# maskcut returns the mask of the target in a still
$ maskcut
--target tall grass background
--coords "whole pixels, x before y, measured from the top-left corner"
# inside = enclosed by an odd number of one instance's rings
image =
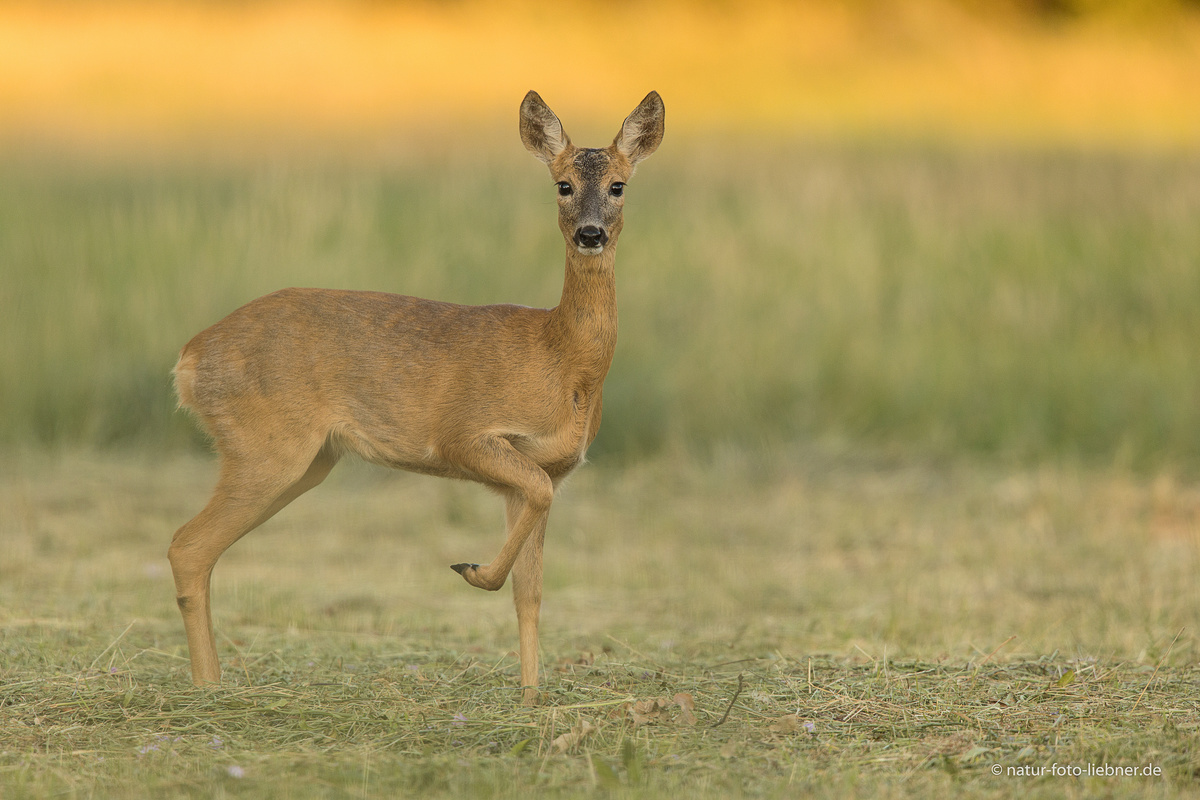
[[[1200,464],[1200,381],[1195,354],[1200,294],[1199,15],[1188,0],[1060,0],[758,3],[736,10],[719,4],[637,3],[604,13],[583,2],[547,15],[530,3],[0,4],[0,444],[193,447],[200,439],[174,407],[167,372],[188,337],[253,297],[292,284],[385,290],[463,302],[554,305],[561,289],[563,249],[546,172],[516,141],[515,106],[528,87],[541,90],[579,144],[604,144],[646,89],[659,89],[668,103],[666,143],[632,183],[618,269],[621,332],[595,455],[771,446],[828,439],[924,453],[983,453],[1022,460],[1075,459],[1134,468],[1195,470]],[[558,61],[546,59],[546,42],[560,42]]]
[[[606,386],[605,424],[594,454],[638,454],[669,447],[759,446],[831,439],[936,453],[975,452],[1022,459],[1075,458],[1145,468],[1200,467],[1200,159],[1193,153],[1144,153],[702,136],[673,136],[631,183],[617,269],[621,324],[618,354]],[[368,156],[296,150],[265,158],[163,156],[119,159],[25,153],[0,157],[0,377],[0,440],[7,444],[193,446],[200,441],[174,405],[168,374],[179,348],[191,335],[258,295],[290,285],[383,290],[469,303],[556,304],[561,289],[563,252],[548,175],[521,147],[513,130],[507,141],[488,132],[451,143],[410,140]]]

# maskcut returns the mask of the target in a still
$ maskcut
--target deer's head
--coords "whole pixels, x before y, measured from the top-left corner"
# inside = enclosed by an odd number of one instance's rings
[[[536,92],[530,91],[523,100],[520,111],[520,130],[523,143],[536,156],[548,165],[558,196],[560,229],[569,245],[584,255],[600,255],[606,247],[614,246],[621,229],[625,186],[639,162],[654,152],[663,137],[665,110],[658,93],[651,91],[625,120],[611,145],[604,148],[577,148],[571,142],[559,120]]]

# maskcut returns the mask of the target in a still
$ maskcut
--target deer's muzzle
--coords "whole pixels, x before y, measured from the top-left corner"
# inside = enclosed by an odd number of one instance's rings
[[[578,227],[574,234],[574,244],[581,249],[597,249],[601,248],[608,242],[609,238],[608,233],[598,226],[590,225]]]

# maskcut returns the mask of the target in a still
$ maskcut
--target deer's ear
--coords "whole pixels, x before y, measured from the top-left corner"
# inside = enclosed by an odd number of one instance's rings
[[[570,144],[570,140],[557,117],[536,92],[532,90],[527,93],[520,107],[520,133],[522,141],[533,154],[548,165]]]
[[[614,140],[614,146],[635,166],[654,152],[662,141],[664,129],[665,108],[661,99],[657,92],[651,91],[626,119]]]

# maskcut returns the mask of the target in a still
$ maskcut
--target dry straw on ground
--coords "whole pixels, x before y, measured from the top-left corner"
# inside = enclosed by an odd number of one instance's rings
[[[593,465],[557,504],[548,548],[544,704],[520,708],[508,599],[461,588],[444,564],[494,545],[495,499],[470,486],[350,470],[232,549],[215,579],[227,685],[216,691],[192,690],[163,553],[171,525],[202,499],[210,466],[187,457],[164,464],[104,456],[31,457],[5,461],[1,555],[0,782],[6,797],[151,791],[196,796],[235,790],[242,796],[358,793],[501,797],[534,790],[560,796],[604,788],[646,796],[945,793],[967,796],[1188,796],[1200,764],[1195,633],[1196,498],[1182,485],[1061,470],[1004,472],[963,463],[942,467],[814,455],[756,465],[735,458],[696,469],[656,462],[612,472]],[[1159,776],[1073,776],[1035,770],[1086,765],[1160,769]]]

